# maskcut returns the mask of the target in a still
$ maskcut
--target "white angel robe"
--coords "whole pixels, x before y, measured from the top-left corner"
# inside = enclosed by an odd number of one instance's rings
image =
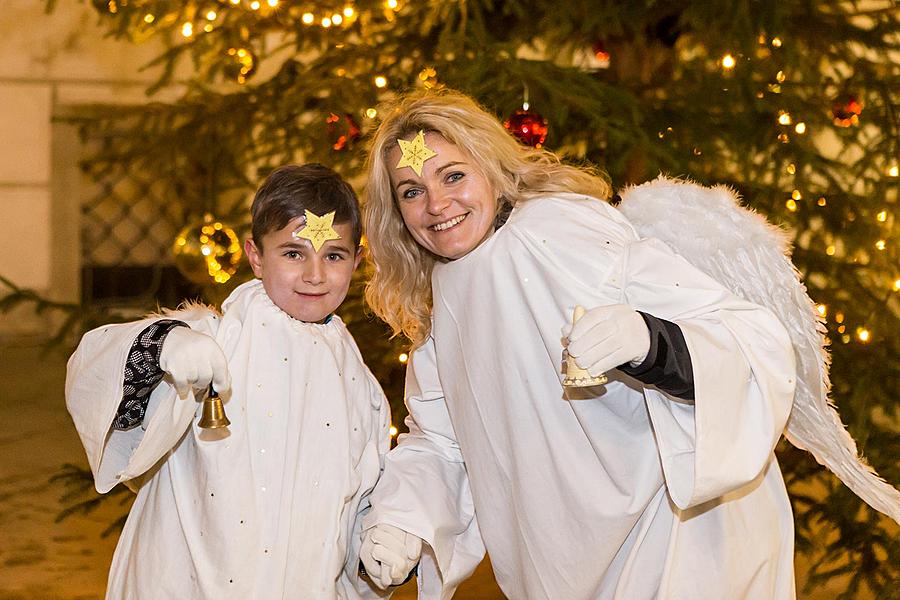
[[[406,383],[410,432],[389,455],[363,528],[384,521],[419,535],[429,546],[419,569],[420,598],[448,598],[488,551],[499,586],[510,599],[596,599],[793,599],[793,515],[773,450],[789,415],[795,383],[794,355],[787,332],[769,311],[739,299],[653,239],[640,240],[624,217],[603,201],[575,195],[533,198],[514,209],[507,223],[470,254],[433,269],[433,337],[413,353]],[[679,324],[690,351],[696,402],[685,402],[612,370],[607,385],[568,393],[563,387],[561,331],[577,303],[589,307],[620,303]]]
[[[68,364],[67,404],[86,449],[98,491],[106,492],[120,482],[136,482],[140,487],[112,560],[107,599],[227,599],[244,600],[363,598],[379,596],[357,575],[360,514],[368,508],[367,496],[379,477],[383,456],[389,446],[389,407],[378,383],[365,366],[353,339],[337,316],[325,324],[297,322],[273,304],[257,279],[238,287],[224,303],[222,318],[204,308],[170,314],[216,339],[228,359],[234,392],[224,405],[231,423],[228,438],[197,428],[202,403],[177,398],[174,388],[164,379],[153,392],[143,425],[127,431],[110,430],[122,394],[124,365],[133,340],[152,320],[102,327],[86,334]]]

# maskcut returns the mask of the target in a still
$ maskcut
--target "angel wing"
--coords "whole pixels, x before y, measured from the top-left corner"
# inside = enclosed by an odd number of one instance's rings
[[[828,371],[830,362],[825,325],[790,259],[790,240],[787,233],[766,221],[764,217],[742,206],[736,193],[725,185],[708,188],[690,182],[660,177],[656,180],[624,190],[620,208],[642,237],[657,237],[694,265],[745,299],[768,308],[778,316],[790,334],[797,359],[798,383],[785,435],[792,444],[808,451],[869,505],[900,523],[900,492],[882,479],[858,454],[856,443],[845,429],[835,408],[828,398],[830,387]]]

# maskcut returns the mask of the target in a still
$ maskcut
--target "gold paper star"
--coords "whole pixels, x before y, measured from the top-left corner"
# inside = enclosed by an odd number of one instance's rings
[[[306,224],[301,231],[295,231],[292,235],[296,238],[301,238],[309,240],[313,246],[314,249],[317,253],[324,243],[329,240],[336,240],[342,237],[333,229],[333,222],[336,211],[332,211],[320,217],[306,209],[305,211]]]
[[[397,140],[401,150],[402,156],[396,167],[398,169],[408,166],[414,170],[418,176],[422,176],[422,169],[425,162],[432,157],[436,156],[436,152],[426,146],[424,139],[424,131],[420,130],[411,142],[401,139]]]

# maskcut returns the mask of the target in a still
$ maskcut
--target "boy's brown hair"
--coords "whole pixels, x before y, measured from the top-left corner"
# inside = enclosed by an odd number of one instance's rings
[[[283,228],[292,220],[305,215],[305,209],[319,216],[335,211],[334,224],[350,223],[353,234],[354,246],[358,246],[361,238],[362,224],[358,198],[350,185],[336,172],[318,163],[310,163],[303,165],[287,165],[277,168],[269,175],[256,192],[251,208],[253,240],[260,252],[264,252],[262,239],[265,234]]]

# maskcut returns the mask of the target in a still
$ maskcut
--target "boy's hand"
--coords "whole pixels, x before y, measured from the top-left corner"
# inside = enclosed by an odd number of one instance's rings
[[[185,398],[191,388],[198,389],[206,389],[212,383],[214,389],[222,396],[230,391],[231,381],[224,354],[214,339],[209,336],[186,327],[175,327],[166,336],[160,354],[159,364],[161,369],[170,375],[179,397]]]
[[[394,526],[385,524],[378,524],[364,532],[360,553],[360,558],[371,580],[382,589],[403,583],[419,561],[422,547],[422,540],[416,536]]]
[[[650,349],[650,337],[648,328],[642,316],[628,305],[615,304],[589,309],[574,326],[569,326],[562,334],[568,338],[567,352],[574,358],[577,365],[586,370],[592,376],[597,376],[626,363],[639,363],[645,359]]]

